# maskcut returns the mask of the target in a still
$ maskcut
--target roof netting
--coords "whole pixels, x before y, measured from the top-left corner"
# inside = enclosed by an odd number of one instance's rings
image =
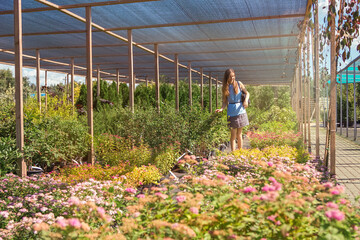
[[[191,65],[194,70],[199,71],[201,67],[206,75],[212,72],[212,76],[221,79],[223,72],[228,68],[234,68],[238,79],[250,84],[269,83],[290,83],[294,75],[300,31],[299,24],[304,19],[308,0],[302,0],[195,0],[142,0],[127,1],[119,0],[119,4],[114,4],[114,1],[107,1],[112,4],[107,6],[104,0],[49,0],[49,2],[65,7],[71,12],[85,19],[85,6],[92,3],[92,22],[122,37],[127,38],[127,30],[132,28],[133,42],[154,51],[154,44],[159,43],[159,53],[171,59],[177,54],[182,65],[179,69],[181,77],[188,77],[188,70],[185,66]],[[75,60],[75,73],[85,75],[86,71],[86,38],[85,23],[40,2],[45,0],[22,0],[23,16],[23,30],[24,66],[35,67],[36,49],[40,51],[42,69],[70,73],[69,66],[72,56]],[[103,78],[113,79],[118,68],[121,75],[128,75],[128,49],[127,42],[114,37],[93,27],[93,62],[94,76],[99,65]],[[0,1],[0,57],[0,63],[14,63],[14,43],[13,34],[14,30],[13,1]],[[134,72],[136,76],[154,78],[154,54],[134,46]],[[173,62],[160,58],[160,73],[174,80],[175,70]],[[194,72],[192,76],[196,82],[200,79],[199,74]],[[93,6],[97,2],[101,6]]]

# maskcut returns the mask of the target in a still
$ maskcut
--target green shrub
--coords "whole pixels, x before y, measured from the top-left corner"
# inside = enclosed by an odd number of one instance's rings
[[[138,146],[133,146],[133,141],[129,138],[125,138],[114,135],[106,134],[102,134],[96,138],[95,145],[95,149],[97,160],[100,164],[105,165],[115,166],[121,163],[127,162],[133,166],[140,166],[148,164],[151,160],[152,156],[151,150],[143,144],[141,144]]]
[[[159,181],[162,176],[159,170],[159,169],[152,165],[145,166],[144,164],[144,166],[136,167],[130,172],[129,172],[125,175],[126,177],[126,183],[131,186],[136,186],[150,184],[155,183],[156,185],[158,180]]]
[[[162,174],[166,174],[167,172],[173,168],[176,163],[178,156],[178,150],[176,149],[172,146],[169,147],[157,153],[156,154],[154,161],[154,165],[159,169]]]
[[[3,176],[8,173],[15,173],[15,172],[17,168],[17,161],[21,156],[21,154],[16,145],[16,140],[9,137],[0,137],[0,176]]]
[[[89,148],[90,138],[88,134],[88,128],[76,119],[72,120],[64,120],[59,117],[45,118],[39,125],[33,125],[28,127],[25,135],[28,147],[26,153],[29,157],[29,161],[36,165],[46,168],[52,165],[65,165],[73,160],[78,160],[87,155]]]
[[[5,137],[9,136],[15,138],[16,130],[15,108],[15,104],[12,102],[13,103],[8,102],[0,102],[0,137]]]

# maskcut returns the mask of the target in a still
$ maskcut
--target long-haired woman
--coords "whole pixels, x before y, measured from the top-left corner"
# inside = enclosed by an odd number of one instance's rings
[[[216,110],[216,112],[222,112],[227,106],[228,124],[231,131],[230,143],[231,145],[231,150],[234,151],[236,147],[236,138],[237,140],[238,149],[242,149],[242,131],[243,127],[249,125],[247,114],[245,108],[249,107],[248,106],[248,100],[250,95],[243,84],[239,81],[235,81],[235,74],[233,69],[227,69],[224,75],[222,91],[223,95],[223,101],[222,108]],[[242,97],[240,96],[245,93],[245,98],[244,102],[241,101]]]

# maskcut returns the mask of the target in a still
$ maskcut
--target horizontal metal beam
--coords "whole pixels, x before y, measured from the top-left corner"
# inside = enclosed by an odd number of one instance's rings
[[[207,54],[224,53],[243,52],[259,51],[278,50],[296,49],[298,47],[296,46],[286,46],[284,47],[279,47],[261,48],[257,48],[241,49],[237,49],[222,51],[213,51],[195,52],[196,51],[190,52],[175,52],[180,55],[199,54]],[[172,55],[176,53],[174,52],[163,52],[162,54],[168,55]]]
[[[123,4],[128,4],[133,3],[144,2],[159,1],[157,0],[116,0],[114,1],[108,1],[98,2],[84,3],[65,5],[59,6],[60,9],[70,9],[77,8],[90,7],[105,6]],[[50,7],[44,7],[40,8],[36,8],[22,9],[22,12],[25,13],[34,12],[51,11],[55,10],[54,8]],[[4,15],[13,14],[14,12],[13,10],[9,10],[7,11],[0,11],[0,15]]]

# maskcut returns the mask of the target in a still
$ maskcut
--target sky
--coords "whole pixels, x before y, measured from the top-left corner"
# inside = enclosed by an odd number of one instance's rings
[[[356,51],[356,47],[360,41],[360,37],[354,40],[350,56],[350,59],[346,60],[345,63],[339,59],[338,71],[344,67],[355,58],[360,55],[360,53]],[[57,73],[53,72],[48,72],[48,85],[55,85],[60,83],[64,83],[64,81],[66,74]],[[321,26],[324,22],[324,18],[327,14],[327,8],[329,0],[319,0],[319,23]],[[23,76],[29,77],[31,83],[36,83],[36,70],[28,68],[23,68]],[[327,53],[327,59],[326,61],[327,69],[330,69],[329,65],[330,61],[330,47],[326,45],[325,50]],[[0,64],[0,69],[10,69],[14,73],[14,66],[8,65]],[[45,71],[41,70],[40,79],[41,85],[44,85],[45,77]],[[84,83],[85,81],[84,77],[79,76],[75,76],[75,81],[78,82]],[[339,2],[338,0],[335,2]]]

